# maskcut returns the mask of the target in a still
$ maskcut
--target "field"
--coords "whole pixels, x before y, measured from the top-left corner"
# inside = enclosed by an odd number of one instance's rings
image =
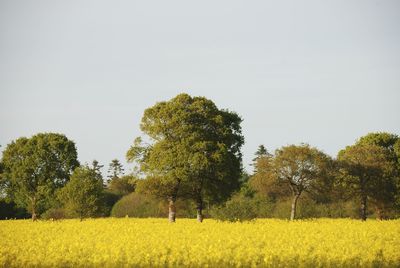
[[[52,266],[75,267],[150,267],[158,266],[177,267],[187,266],[194,267],[314,267],[322,266],[341,267],[400,267],[400,220],[382,221],[369,220],[365,222],[346,219],[325,219],[289,222],[290,221],[267,219],[241,223],[231,223],[206,220],[202,224],[190,219],[178,219],[175,224],[168,223],[166,219],[136,219],[126,218],[118,219],[103,219],[48,221],[33,222],[26,220],[16,220],[0,221],[0,267],[48,267]]]

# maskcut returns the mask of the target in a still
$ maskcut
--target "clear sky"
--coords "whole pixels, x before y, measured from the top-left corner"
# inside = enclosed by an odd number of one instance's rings
[[[125,162],[125,154],[136,136],[140,135],[139,123],[144,110],[159,101],[167,100],[182,92],[211,99],[221,108],[226,108],[236,112],[243,117],[243,131],[246,141],[243,150],[245,168],[250,171],[249,165],[259,144],[263,144],[271,151],[283,145],[305,142],[318,147],[334,157],[341,148],[353,143],[357,138],[371,131],[385,131],[400,134],[400,1],[372,0],[292,1],[207,1],[150,1],[60,1],[54,0],[38,1],[0,0],[0,143],[3,149],[11,141],[21,136],[30,136],[39,132],[60,132],[76,142],[80,162],[85,163],[95,159],[106,165],[115,157]]]

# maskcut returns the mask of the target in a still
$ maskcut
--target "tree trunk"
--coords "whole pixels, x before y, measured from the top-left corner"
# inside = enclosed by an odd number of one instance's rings
[[[385,210],[385,209],[378,205],[375,206],[376,209],[377,219],[382,220],[386,219]]]
[[[300,197],[300,193],[299,193],[295,195],[292,201],[291,209],[291,213],[290,220],[294,220],[296,215],[297,202],[299,197]]]
[[[367,195],[366,197],[365,195],[361,197],[361,219],[362,221],[366,221],[367,215]]]
[[[197,208],[196,206],[197,212],[197,221],[201,223],[203,220],[203,216],[202,212],[203,208],[203,203],[201,197],[197,200]]]
[[[32,208],[31,206],[32,217],[32,221],[36,221],[37,220],[36,209],[36,200],[37,199],[33,198],[31,200],[31,204]]]
[[[171,197],[170,199],[169,197],[169,222],[173,223],[175,222],[176,214],[175,198]]]

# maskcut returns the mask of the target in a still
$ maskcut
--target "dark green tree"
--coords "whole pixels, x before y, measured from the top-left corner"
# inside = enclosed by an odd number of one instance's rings
[[[8,198],[13,201],[18,205],[27,209],[32,215],[32,220],[36,220],[38,214],[50,207],[53,200],[55,190],[64,186],[67,182],[71,173],[79,164],[77,160],[77,153],[74,142],[67,139],[64,135],[53,133],[41,133],[28,138],[22,137],[11,143],[7,146],[3,153],[2,162],[4,166],[4,171],[2,177],[3,187]]]
[[[202,97],[192,97],[186,94],[181,94],[169,101],[158,103],[152,107],[145,110],[140,129],[149,137],[149,144],[144,144],[141,138],[136,139],[134,144],[127,154],[128,161],[137,161],[141,169],[147,176],[149,181],[148,186],[152,186],[156,189],[148,190],[162,197],[166,197],[169,202],[169,218],[171,222],[175,221],[175,203],[179,193],[180,197],[193,199],[196,203],[199,222],[203,219],[202,213],[204,198],[214,202],[219,202],[227,198],[233,191],[238,189],[240,185],[241,167],[241,154],[240,149],[244,141],[241,132],[241,118],[235,113],[218,109],[212,101]]]
[[[388,217],[389,212],[395,209],[400,210],[400,139],[398,135],[390,133],[384,132],[376,132],[374,133],[370,133],[362,137],[357,141],[356,145],[374,145],[379,146],[387,151],[388,156],[393,160],[393,165],[395,166],[395,170],[391,175],[391,177],[386,178],[381,186],[380,191],[374,191],[375,195],[371,200],[375,208],[376,213],[379,219],[383,219]]]
[[[91,168],[87,166],[82,166],[75,169],[68,183],[63,188],[58,191],[58,198],[63,206],[70,215],[78,217],[82,220],[83,218],[96,216],[100,213],[102,206],[103,181],[98,176],[96,172]]]
[[[365,221],[367,217],[367,206],[368,200],[374,201],[378,203],[383,200],[386,202],[388,198],[393,197],[392,190],[394,186],[392,184],[393,180],[392,179],[396,171],[396,167],[394,163],[393,158],[389,152],[380,146],[364,144],[356,144],[358,145],[349,146],[345,149],[339,152],[338,159],[340,165],[339,182],[344,185],[349,193],[360,200],[360,216],[363,221]]]

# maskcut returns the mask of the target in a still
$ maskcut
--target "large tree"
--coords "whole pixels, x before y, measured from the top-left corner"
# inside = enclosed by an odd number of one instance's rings
[[[386,149],[376,145],[362,144],[356,144],[356,145],[345,147],[347,148],[339,152],[338,157],[340,165],[340,171],[339,175],[340,181],[346,188],[348,193],[360,199],[360,218],[365,221],[367,217],[367,205],[369,199],[377,204],[380,204],[380,202],[387,203],[388,199],[392,199],[395,185],[393,183],[393,178],[396,172],[396,167],[392,155]],[[383,218],[383,214],[378,216]]]
[[[32,213],[32,220],[35,220],[38,214],[50,206],[50,201],[54,199],[54,191],[64,186],[68,180],[71,173],[79,164],[77,160],[77,153],[75,145],[73,141],[67,139],[67,137],[61,134],[51,133],[41,133],[28,138],[22,137],[10,143],[6,148],[3,153],[2,161],[4,166],[4,170],[2,178],[7,197],[26,209]]]
[[[216,202],[224,200],[235,190],[240,186],[239,179],[241,175],[241,154],[240,149],[244,141],[241,132],[241,118],[235,113],[225,110],[219,110],[212,101],[202,97],[192,97],[186,94],[180,94],[169,101],[158,103],[152,107],[145,110],[140,129],[149,137],[149,144],[144,144],[140,138],[136,139],[135,143],[127,153],[127,157],[129,161],[135,160],[139,162],[141,170],[146,174],[159,195],[167,197],[169,204],[169,215],[170,221],[175,221],[175,202],[178,196],[193,199],[196,203],[198,214],[198,220],[202,221],[203,217],[202,213],[204,198]]]
[[[272,161],[272,165],[273,175],[279,183],[283,183],[289,188],[292,194],[292,202],[290,218],[291,220],[295,219],[298,200],[304,192],[311,192],[318,189],[320,185],[324,183],[330,175],[331,160],[330,157],[317,149],[306,144],[285,146],[275,151],[275,155]]]

